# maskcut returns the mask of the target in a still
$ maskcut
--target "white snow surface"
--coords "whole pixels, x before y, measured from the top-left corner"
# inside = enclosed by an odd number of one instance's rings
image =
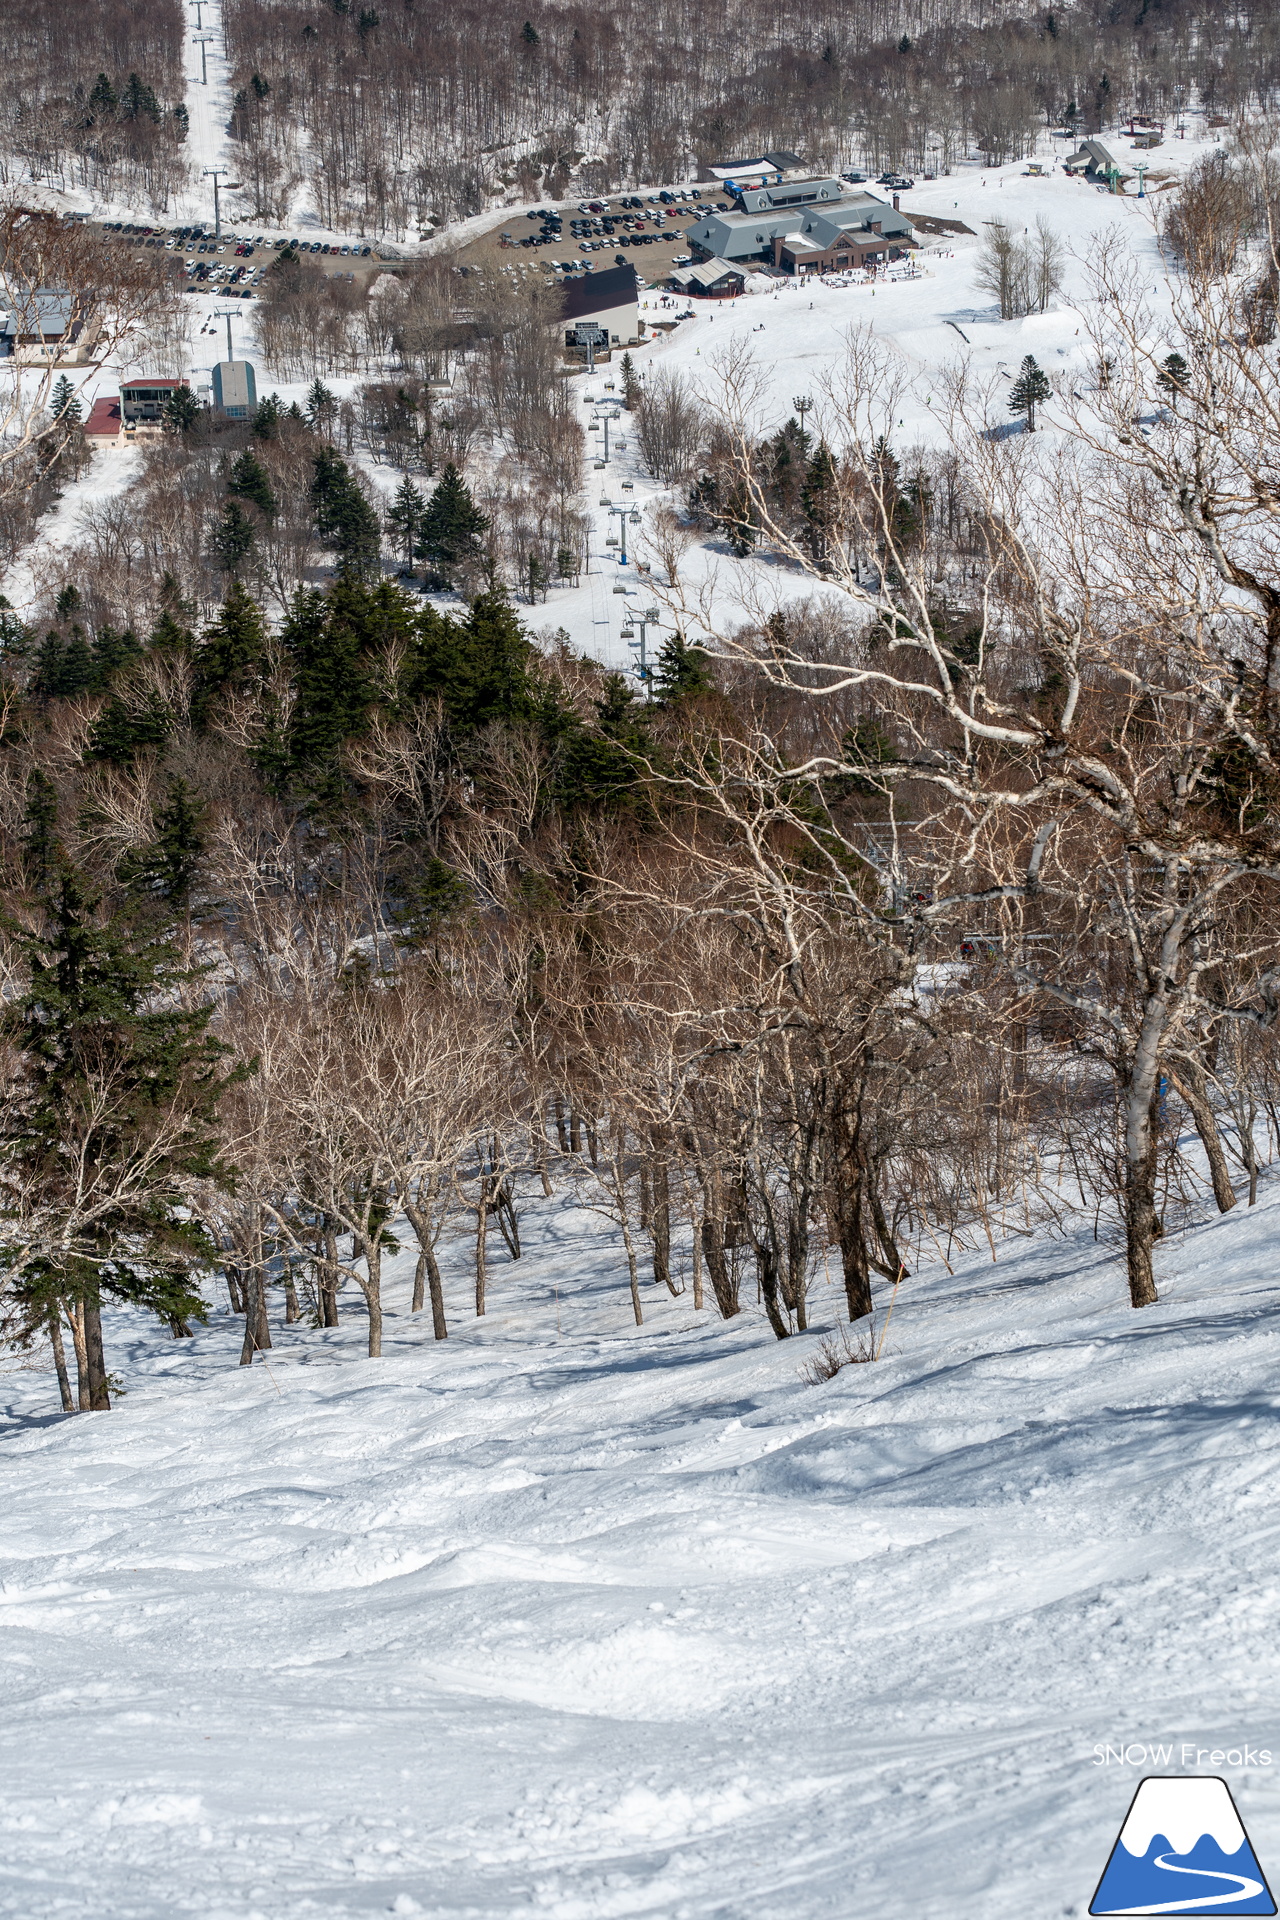
[[[1189,1853],[1203,1836],[1210,1835],[1225,1855],[1235,1853],[1244,1841],[1244,1832],[1223,1780],[1212,1776],[1183,1779],[1172,1777],[1153,1778],[1143,1781],[1119,1838],[1129,1854],[1143,1858],[1156,1835],[1163,1835],[1177,1854]]]
[[[564,1196],[527,1203],[523,1260],[494,1269],[487,1320],[468,1317],[466,1246],[445,1249],[451,1340],[408,1314],[409,1251],[392,1261],[386,1358],[365,1360],[358,1312],[332,1332],[277,1327],[269,1365],[238,1370],[239,1324],[222,1309],[193,1341],[172,1342],[124,1311],[108,1316],[108,1359],[129,1389],[110,1415],[62,1417],[50,1373],[16,1369],[0,1379],[2,1769],[0,1783],[0,1912],[27,1920],[290,1920],[299,1915],[672,1920],[1050,1920],[1084,1913],[1142,1771],[1225,1774],[1262,1860],[1280,1858],[1280,1787],[1259,1754],[1276,1740],[1280,1302],[1274,1255],[1280,1185],[1268,1177],[1257,1208],[1204,1217],[1161,1244],[1162,1303],[1131,1312],[1117,1249],[1090,1231],[1016,1238],[921,1269],[902,1286],[881,1359],[814,1387],[799,1376],[842,1296],[818,1274],[815,1333],[776,1344],[754,1303],[730,1324],[646,1284],[646,1326],[631,1326],[624,1263],[605,1223]],[[1172,1764],[1101,1765],[1103,1743],[1174,1742]],[[1194,1750],[1248,1747],[1250,1765],[1195,1763]]]

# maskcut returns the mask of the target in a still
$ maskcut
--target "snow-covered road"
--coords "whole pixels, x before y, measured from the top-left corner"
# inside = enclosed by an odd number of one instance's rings
[[[110,1416],[59,1417],[50,1375],[9,1373],[0,1454],[3,1775],[0,1790],[0,1912],[31,1920],[253,1920],[322,1914],[694,1920],[1053,1920],[1083,1914],[1141,1771],[1177,1771],[1183,1742],[1230,1783],[1261,1861],[1280,1871],[1276,1717],[1280,1445],[1275,1239],[1280,1187],[1266,1182],[1260,1207],[1195,1227],[1163,1254],[1165,1301],[1138,1316],[1126,1308],[1117,1253],[1091,1238],[1015,1241],[905,1286],[882,1360],[812,1387],[799,1378],[816,1336],[775,1344],[754,1308],[729,1326],[649,1288],[645,1328],[630,1328],[624,1268],[596,1218],[561,1200],[529,1204],[525,1259],[496,1273],[488,1322],[467,1318],[464,1249],[452,1248],[446,1273],[455,1337],[441,1347],[404,1310],[410,1260],[399,1259],[385,1360],[362,1360],[358,1318],[333,1333],[280,1331],[269,1369],[237,1370],[238,1327],[223,1313],[192,1343],[170,1343],[114,1318],[108,1356],[130,1390]],[[1172,1765],[1097,1765],[1098,1744],[1173,1742]],[[820,1285],[817,1312],[829,1327],[838,1294]]]

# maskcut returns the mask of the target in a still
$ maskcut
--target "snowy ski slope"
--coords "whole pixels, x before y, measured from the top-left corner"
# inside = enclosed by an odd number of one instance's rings
[[[51,1375],[12,1370],[0,1383],[2,1769],[0,1783],[0,1912],[25,1920],[269,1920],[387,1913],[566,1920],[1060,1920],[1084,1914],[1140,1774],[1187,1770],[1227,1776],[1265,1871],[1280,1873],[1280,1759],[1275,1624],[1280,1573],[1276,1235],[1280,1190],[1269,1177],[1258,1208],[1205,1219],[1164,1247],[1162,1304],[1132,1313],[1116,1249],[1091,1236],[1013,1238],[904,1286],[881,1360],[814,1387],[799,1378],[818,1334],[776,1345],[754,1306],[730,1326],[648,1288],[644,1329],[630,1327],[624,1266],[601,1221],[563,1199],[529,1204],[526,1258],[495,1273],[488,1321],[467,1318],[465,1248],[451,1248],[445,1273],[455,1337],[439,1347],[407,1312],[409,1256],[397,1262],[385,1360],[363,1360],[358,1315],[332,1333],[279,1330],[269,1368],[237,1369],[238,1324],[222,1311],[194,1342],[174,1343],[119,1314],[108,1328],[109,1356],[130,1389],[110,1416],[60,1417]],[[1173,1764],[1100,1765],[1095,1748],[1172,1742]],[[829,1329],[839,1296],[819,1280],[815,1311]]]

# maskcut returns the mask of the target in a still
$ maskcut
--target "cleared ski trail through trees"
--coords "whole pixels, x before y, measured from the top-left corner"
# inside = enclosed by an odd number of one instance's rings
[[[238,1325],[222,1310],[193,1342],[171,1342],[120,1313],[108,1323],[109,1359],[130,1389],[111,1415],[60,1417],[52,1375],[11,1369],[0,1383],[2,1745],[0,1912],[29,1920],[419,1914],[687,1920],[1045,1920],[1084,1913],[1142,1768],[1095,1764],[1095,1744],[1165,1740],[1206,1749],[1280,1748],[1275,1729],[1279,1434],[1274,1244],[1280,1184],[1265,1181],[1259,1207],[1205,1220],[1165,1246],[1162,1304],[1131,1313],[1116,1250],[1091,1238],[1015,1240],[903,1286],[883,1359],[815,1388],[798,1378],[818,1335],[775,1344],[754,1307],[729,1326],[647,1287],[645,1328],[630,1328],[625,1267],[600,1220],[560,1199],[528,1203],[523,1261],[493,1268],[489,1321],[467,1320],[465,1247],[446,1250],[454,1338],[440,1347],[407,1311],[412,1255],[394,1264],[384,1360],[362,1360],[359,1316],[330,1333],[278,1328],[269,1368],[237,1369]],[[1274,1768],[1200,1765],[1228,1777],[1262,1862],[1280,1860],[1280,1793]],[[816,1317],[829,1329],[839,1296],[819,1279]]]

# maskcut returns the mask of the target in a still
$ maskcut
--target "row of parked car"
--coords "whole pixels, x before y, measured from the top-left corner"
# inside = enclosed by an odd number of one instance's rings
[[[107,222],[103,230],[131,237],[146,245],[164,247],[173,251],[222,252],[233,246],[236,255],[252,254],[258,246],[278,251],[290,246],[298,253],[368,258],[374,253],[371,245],[328,243],[308,240],[302,237],[269,239],[261,234],[253,237],[224,233],[218,241],[204,225],[185,226],[174,229],[155,228],[119,222]]]

